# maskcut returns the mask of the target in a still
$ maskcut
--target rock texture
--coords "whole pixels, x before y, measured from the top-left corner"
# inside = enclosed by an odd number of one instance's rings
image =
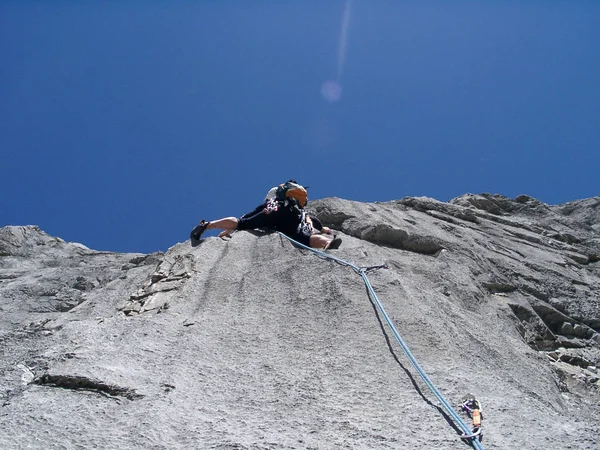
[[[208,237],[196,249],[183,242],[162,253],[146,255],[99,252],[49,236],[34,226],[0,228],[0,448],[207,448],[230,449],[340,448],[466,448],[436,402],[402,354],[367,295],[363,282],[352,270],[295,247],[277,234],[239,232],[229,241]],[[372,271],[368,276],[396,327],[434,383],[457,409],[464,394],[475,393],[484,407],[484,447],[502,449],[599,448],[600,416],[597,369],[600,359],[600,197],[551,206],[524,195],[514,199],[488,194],[467,194],[446,203],[427,198],[408,198],[382,203],[362,203],[333,198],[312,202],[310,208],[345,239],[336,256],[362,266],[386,264],[387,268]]]

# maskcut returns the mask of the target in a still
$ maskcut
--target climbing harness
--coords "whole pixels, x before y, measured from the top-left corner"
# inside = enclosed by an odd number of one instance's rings
[[[283,233],[277,232],[282,236],[289,240],[295,246],[311,251],[321,258],[331,260],[343,266],[350,267],[353,271],[361,276],[367,289],[369,295],[384,318],[395,339],[402,349],[408,360],[418,373],[423,381],[435,396],[451,418],[461,429],[463,433],[461,438],[469,442],[476,450],[483,450],[483,446],[477,437],[481,435],[479,426],[477,435],[472,431],[435,386],[418,362],[397,330],[391,319],[386,312],[381,302],[378,298],[367,276],[367,272],[374,269],[387,268],[385,264],[377,266],[359,267],[354,264],[317,249],[314,249],[296,241]],[[477,411],[479,414],[479,407]]]
[[[482,410],[480,402],[471,394],[466,395],[462,404],[462,410],[466,412],[472,419],[473,423],[473,427],[472,432],[468,434],[464,433],[461,437],[461,439],[472,439],[476,438],[481,442],[483,435],[481,424],[482,414]]]

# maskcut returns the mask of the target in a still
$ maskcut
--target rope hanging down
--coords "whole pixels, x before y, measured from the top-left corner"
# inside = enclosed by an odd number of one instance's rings
[[[472,434],[472,430],[467,425],[435,386],[418,362],[397,330],[395,326],[383,307],[382,303],[378,298],[368,278],[366,272],[371,269],[376,268],[381,268],[385,266],[359,267],[351,263],[319,250],[304,245],[280,232],[277,233],[289,240],[294,245],[309,250],[322,258],[332,260],[341,265],[349,267],[362,277],[370,297],[375,303],[380,312],[384,318],[389,328],[409,361],[418,373],[424,382],[438,400],[449,415],[454,421],[463,431],[463,436]],[[469,442],[478,450],[484,450],[481,442],[474,436]]]

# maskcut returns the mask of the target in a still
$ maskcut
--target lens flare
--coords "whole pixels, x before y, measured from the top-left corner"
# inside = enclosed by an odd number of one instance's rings
[[[342,21],[342,25],[340,37],[340,41],[338,55],[337,78],[338,83],[340,82],[342,77],[346,54],[348,29],[350,20],[351,0],[347,0],[345,4],[344,13]]]
[[[342,88],[337,81],[328,81],[322,84],[321,93],[324,99],[330,103],[335,102],[340,100],[342,93]]]
[[[342,78],[346,54],[348,30],[350,21],[350,13],[352,0],[346,0],[343,14],[341,32],[340,32],[338,56],[337,61],[337,79],[335,80],[327,81],[321,85],[321,93],[324,99],[330,103],[340,101],[342,94],[342,88],[340,84]]]

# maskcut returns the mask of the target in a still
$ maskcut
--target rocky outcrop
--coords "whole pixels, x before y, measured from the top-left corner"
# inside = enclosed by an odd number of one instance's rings
[[[105,448],[459,448],[463,446],[432,395],[421,382],[396,346],[354,271],[293,246],[277,234],[236,233],[230,241],[209,237],[194,249],[187,243],[176,244],[166,252],[147,255],[100,252],[47,235],[36,227],[7,227],[0,229],[0,436],[3,448],[101,447]],[[551,206],[523,194],[514,199],[488,194],[468,194],[447,202],[410,197],[383,203],[363,203],[334,198],[311,202],[310,209],[345,240],[335,256],[362,266],[384,266],[368,276],[401,335],[438,388],[457,409],[465,392],[475,393],[484,406],[485,448],[597,448],[600,432],[598,378],[600,359],[600,197]]]
[[[169,301],[172,296],[169,292],[179,290],[192,275],[193,271],[194,259],[190,254],[176,255],[172,261],[166,256],[159,262],[156,269],[139,289],[135,292],[131,294],[129,300],[120,308],[126,315],[136,314],[153,310],[162,309],[168,309],[169,305]]]

